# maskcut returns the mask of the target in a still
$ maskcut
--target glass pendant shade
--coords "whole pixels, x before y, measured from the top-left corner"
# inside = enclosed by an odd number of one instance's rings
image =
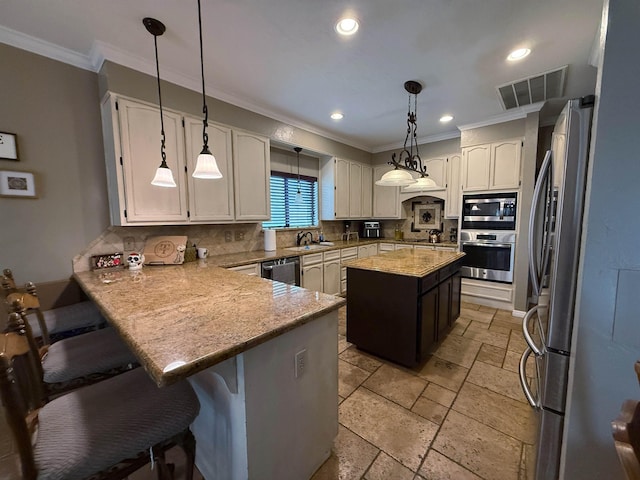
[[[298,188],[298,190],[296,194],[295,203],[298,204],[302,204],[303,202],[303,197],[301,192]]]
[[[160,166],[157,170],[155,176],[152,181],[151,184],[155,186],[166,187],[177,187],[173,177],[172,172],[167,166]]]
[[[194,178],[207,179],[217,179],[222,178],[222,174],[219,169],[215,158],[208,149],[204,149],[198,156],[195,169],[192,175]]]
[[[425,191],[432,190],[440,188],[431,178],[427,177],[420,177],[416,182],[406,187],[404,191]]]
[[[396,168],[384,174],[381,179],[375,182],[376,185],[383,186],[407,186],[416,183],[416,181],[408,171],[399,169]]]

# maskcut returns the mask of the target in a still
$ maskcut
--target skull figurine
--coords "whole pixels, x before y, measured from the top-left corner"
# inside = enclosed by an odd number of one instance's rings
[[[131,252],[128,257],[127,259],[130,271],[131,270],[139,270],[142,268],[144,260],[144,255],[141,254],[136,252]]]

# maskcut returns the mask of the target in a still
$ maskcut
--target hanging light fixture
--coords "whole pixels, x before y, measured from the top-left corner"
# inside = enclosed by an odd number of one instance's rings
[[[209,179],[217,179],[222,178],[222,174],[219,169],[215,158],[208,148],[208,136],[207,132],[208,122],[208,110],[206,102],[204,73],[203,50],[201,10],[200,0],[198,0],[198,18],[199,32],[200,54],[202,86],[203,104],[203,147],[201,152],[198,156],[195,169],[192,175],[194,178]]]
[[[303,203],[303,199],[302,194],[300,188],[300,153],[302,149],[301,147],[294,147],[294,151],[296,152],[297,156],[297,166],[298,174],[297,190],[295,202],[297,204],[301,204]]]
[[[407,133],[405,139],[403,148],[400,152],[397,161],[395,152],[392,156],[392,160],[387,162],[396,168],[384,174],[380,180],[376,181],[376,185],[385,186],[403,186],[408,187],[404,190],[415,191],[432,190],[439,187],[434,181],[428,178],[428,174],[420,156],[417,143],[417,95],[422,91],[422,85],[416,81],[407,81],[404,85],[405,90],[409,93],[408,111],[407,118]],[[420,179],[414,179],[410,172],[414,172],[420,174]],[[414,95],[414,112],[411,111],[411,96]]]
[[[163,118],[161,92],[158,55],[157,42],[157,37],[162,35],[166,30],[165,25],[161,22],[152,18],[147,17],[143,19],[143,23],[146,28],[154,37],[155,57],[157,74],[158,96],[159,100],[161,127],[161,156],[162,160],[151,183],[152,185],[164,187],[176,187],[172,173],[166,162],[165,145],[165,136]]]

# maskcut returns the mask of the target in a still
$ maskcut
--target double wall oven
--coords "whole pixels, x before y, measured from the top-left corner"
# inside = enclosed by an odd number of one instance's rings
[[[466,254],[464,258],[461,273],[462,277],[507,283],[513,283],[516,234],[517,192],[507,192],[505,193],[491,193],[467,195],[463,195],[463,202],[460,237],[460,250]]]

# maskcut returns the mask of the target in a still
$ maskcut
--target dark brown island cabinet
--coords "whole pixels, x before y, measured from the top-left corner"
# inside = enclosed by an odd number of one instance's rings
[[[434,346],[444,338],[460,314],[461,284],[460,269],[464,253],[404,249],[346,263],[347,271],[347,341],[356,345],[359,349],[408,367],[413,367],[423,362]]]

